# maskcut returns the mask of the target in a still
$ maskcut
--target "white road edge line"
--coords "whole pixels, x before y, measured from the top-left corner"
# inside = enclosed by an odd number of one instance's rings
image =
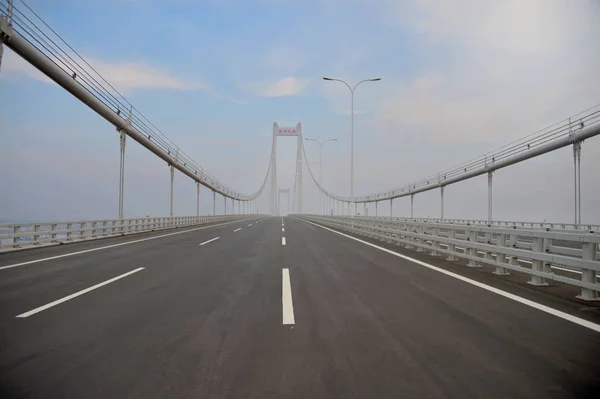
[[[432,265],[427,263],[365,241],[340,232],[330,228],[302,219],[301,220],[305,222],[335,233],[388,253],[425,267],[475,286],[517,302],[536,309],[597,332],[600,332],[600,325],[578,317],[518,296],[460,275]]]
[[[67,301],[101,287],[133,274],[145,269],[144,266],[136,269],[100,283],[93,286],[77,292],[42,306],[21,314],[17,315],[16,318],[26,318]]]
[[[282,237],[282,245],[285,246],[286,244],[286,238],[284,237]]]
[[[282,271],[282,319],[283,325],[291,325],[295,324],[295,320],[294,316],[292,296],[289,269],[284,268]]]
[[[214,238],[199,244],[199,246],[202,246],[211,242],[218,240],[221,237],[216,237]]]
[[[236,232],[241,230],[243,228],[239,228],[237,229],[236,229],[232,232]]]
[[[239,220],[228,222],[218,224],[191,229],[147,238],[136,240],[129,241],[117,244],[110,245],[102,247],[95,248],[49,257],[5,266],[1,266],[0,270],[23,266],[35,263],[67,257],[90,252],[122,246],[146,241],[161,238],[195,231],[204,229],[226,225],[239,222]]]

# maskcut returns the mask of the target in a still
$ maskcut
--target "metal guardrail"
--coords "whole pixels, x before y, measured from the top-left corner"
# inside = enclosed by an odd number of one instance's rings
[[[490,222],[485,220],[459,219],[416,218],[400,217],[371,216],[358,216],[355,218],[367,218],[380,220],[411,221],[417,222],[436,223],[454,224],[475,225],[498,226],[511,227],[515,226],[518,228],[549,229],[566,230],[573,231],[580,230],[595,232],[600,232],[600,225],[592,224],[583,224],[579,225],[568,223],[540,222],[518,221],[494,221]]]
[[[429,251],[434,256],[448,255],[448,260],[468,259],[467,266],[476,267],[483,263],[495,266],[495,275],[508,275],[508,269],[531,275],[529,283],[536,286],[547,286],[547,280],[553,280],[582,288],[578,299],[589,300],[599,300],[600,285],[597,280],[597,274],[600,270],[600,258],[598,247],[600,236],[599,232],[531,229],[514,227],[441,223],[362,217],[306,215],[296,216],[324,225],[411,248],[421,252]],[[553,268],[564,268],[581,274],[581,279],[570,278],[553,272]]]
[[[125,219],[92,220],[84,221],[66,221],[34,223],[18,223],[0,224],[0,248],[20,248],[45,244],[70,242],[78,240],[92,239],[167,229],[184,227],[202,224],[229,221],[258,216],[253,214],[249,215],[239,214],[235,215],[203,216],[177,217],[156,217]]]

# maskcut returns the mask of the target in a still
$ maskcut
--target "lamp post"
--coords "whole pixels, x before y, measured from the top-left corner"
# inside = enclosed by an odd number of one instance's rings
[[[382,77],[376,77],[368,79],[363,80],[359,82],[352,87],[346,82],[340,79],[333,78],[329,77],[323,77],[324,80],[329,81],[336,81],[342,83],[347,86],[351,93],[351,172],[350,193],[351,191],[350,208],[349,212],[353,218],[355,214],[354,205],[354,106],[354,93],[357,87],[361,84],[365,82],[371,82],[380,81]]]
[[[312,141],[314,141],[319,144],[320,148],[319,153],[319,157],[320,161],[319,162],[320,166],[319,179],[319,188],[318,195],[319,193],[318,200],[318,205],[319,211],[322,215],[323,211],[322,200],[322,174],[323,168],[322,153],[323,145],[328,142],[333,141],[337,141],[337,138],[333,138],[327,139],[321,142],[321,141],[309,137],[305,137],[305,140]]]

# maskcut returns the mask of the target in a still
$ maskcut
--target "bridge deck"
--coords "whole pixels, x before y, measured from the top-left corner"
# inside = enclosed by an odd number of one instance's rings
[[[294,218],[271,218],[260,221],[240,221],[171,235],[161,232],[0,255],[0,397],[74,397],[97,398],[257,397],[349,398],[402,397],[460,398],[593,397],[600,390],[598,358],[600,343],[600,315],[595,306],[566,299],[526,285],[517,278],[505,279],[428,256],[402,252],[440,268],[468,278],[467,282]],[[468,281],[479,282],[591,322],[588,328],[474,285]],[[5,266],[57,256],[61,257],[9,268]],[[291,293],[287,291],[284,268],[288,270]],[[289,317],[292,311],[294,324],[282,324]],[[68,298],[48,308],[40,308],[63,298]]]

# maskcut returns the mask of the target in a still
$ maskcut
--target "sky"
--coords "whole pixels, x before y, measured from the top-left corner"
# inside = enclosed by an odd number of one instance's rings
[[[434,1],[430,0],[28,0],[28,4],[118,90],[173,141],[204,168],[237,191],[253,193],[263,181],[270,158],[273,121],[287,127],[302,123],[304,135],[321,140],[334,137],[339,140],[323,146],[323,185],[329,190],[345,197],[350,191],[350,93],[343,84],[321,80],[326,75],[352,82],[380,75],[383,80],[363,84],[355,92],[355,194],[367,194],[403,185],[461,163],[600,103],[600,46],[600,2],[591,0]],[[119,138],[115,128],[5,47],[0,76],[0,221],[36,221],[113,218],[118,214]],[[494,173],[494,219],[573,222],[573,157],[569,147]],[[125,185],[125,217],[169,215],[169,166],[130,138],[126,148]],[[446,187],[444,208],[446,218],[486,219],[487,215],[487,176]],[[591,138],[582,147],[582,222],[600,224],[600,138]],[[278,187],[293,188],[297,140],[280,138],[277,151]],[[176,172],[174,215],[195,215],[196,189],[190,178]],[[415,197],[415,217],[439,217],[440,191],[431,191]],[[304,169],[304,212],[315,211],[317,191]],[[394,200],[393,216],[409,216],[411,202],[407,198]],[[201,195],[201,214],[212,211],[212,194],[204,188]],[[318,145],[313,142],[304,142],[310,162],[318,161]],[[389,215],[389,202],[378,205],[380,214]],[[264,197],[259,211],[267,211],[268,201]],[[217,199],[217,212],[223,212],[223,199]],[[320,164],[309,164],[316,175]]]

